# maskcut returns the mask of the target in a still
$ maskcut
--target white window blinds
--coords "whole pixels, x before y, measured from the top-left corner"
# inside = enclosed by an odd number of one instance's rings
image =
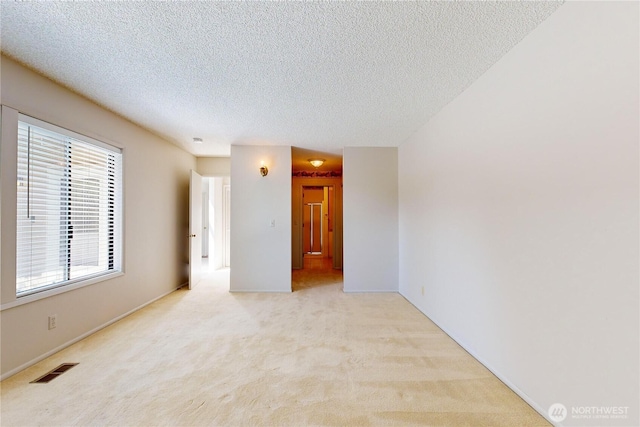
[[[18,130],[17,233],[17,260],[16,289],[18,297],[80,281],[88,278],[121,270],[122,153],[119,149],[105,144],[21,115]]]

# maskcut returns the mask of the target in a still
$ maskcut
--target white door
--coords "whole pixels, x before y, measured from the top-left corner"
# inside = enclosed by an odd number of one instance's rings
[[[197,285],[201,278],[202,272],[202,182],[202,177],[191,169],[190,185],[189,218],[189,289],[193,289]]]
[[[207,181],[205,178],[204,185],[204,190],[202,196],[202,258],[209,258],[209,195]]]
[[[224,257],[223,267],[230,267],[230,201],[230,185],[224,185],[223,211],[224,211],[223,217],[224,237],[224,250],[223,248],[224,254],[223,259]]]

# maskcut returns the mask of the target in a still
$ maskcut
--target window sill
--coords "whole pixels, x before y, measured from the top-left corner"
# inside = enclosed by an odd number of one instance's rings
[[[1,311],[37,301],[43,299],[64,293],[101,282],[119,277],[125,274],[122,272],[114,272],[108,274],[102,275],[67,285],[39,292],[21,297],[18,297],[13,301],[0,305],[0,311]]]

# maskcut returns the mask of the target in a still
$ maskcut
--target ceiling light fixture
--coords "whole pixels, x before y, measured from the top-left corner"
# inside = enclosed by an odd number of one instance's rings
[[[203,142],[202,138],[194,137],[193,140],[194,143],[199,144]]]
[[[308,161],[316,168],[320,167],[325,161],[324,159],[309,159]]]

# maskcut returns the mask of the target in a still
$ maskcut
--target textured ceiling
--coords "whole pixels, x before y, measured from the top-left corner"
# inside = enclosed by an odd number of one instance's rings
[[[19,2],[0,1],[2,52],[35,70],[198,155],[230,155],[230,144],[290,145],[339,155],[344,146],[397,146],[474,81],[512,47],[561,5],[556,2],[313,2]],[[192,137],[201,137],[205,142],[196,146]]]

